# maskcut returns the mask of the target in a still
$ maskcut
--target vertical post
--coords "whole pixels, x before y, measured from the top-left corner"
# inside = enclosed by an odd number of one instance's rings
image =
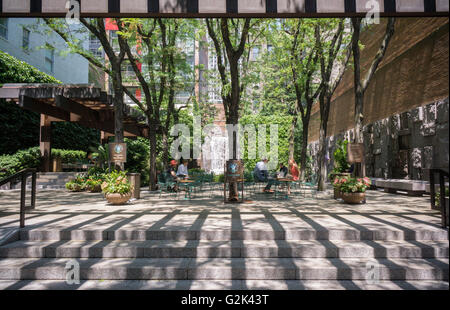
[[[36,173],[37,175],[36,171],[33,171],[32,174],[32,181],[31,198],[31,209],[35,209],[36,199]]]
[[[440,203],[442,227],[445,228],[447,223],[446,205],[445,202],[445,184],[444,175],[441,171],[439,174],[440,192]]]
[[[24,228],[25,226],[25,209],[26,189],[26,173],[22,173],[21,176],[21,189],[20,208],[20,228]]]
[[[434,169],[430,169],[429,171],[430,185],[430,194],[431,204],[431,208],[433,211],[436,207],[435,206],[435,186]]]
[[[40,119],[40,149],[41,155],[43,159],[41,168],[43,172],[51,172],[51,122],[49,116],[41,114]]]

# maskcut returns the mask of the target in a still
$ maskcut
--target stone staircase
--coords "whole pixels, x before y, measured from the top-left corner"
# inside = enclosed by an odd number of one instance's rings
[[[285,288],[352,289],[368,288],[393,289],[448,289],[449,242],[447,230],[419,230],[406,232],[395,230],[311,230],[284,231],[232,230],[125,230],[49,230],[37,228],[20,230],[12,241],[0,247],[0,283],[18,283],[26,281],[45,288],[44,281],[55,281],[61,286],[65,285],[66,274],[65,265],[72,258],[79,262],[82,283],[90,283],[90,288],[96,288],[101,281],[109,280],[115,283],[116,288],[130,287],[161,288],[161,281],[172,284],[162,288],[193,288],[195,283],[223,284],[222,288],[250,289],[262,287],[272,289]],[[370,264],[377,265],[376,277],[381,281],[369,285],[365,282]]]

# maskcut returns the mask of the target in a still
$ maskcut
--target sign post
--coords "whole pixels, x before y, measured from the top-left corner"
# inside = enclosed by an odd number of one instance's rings
[[[365,163],[364,144],[362,143],[349,143],[347,146],[347,159],[349,163],[354,164],[360,164],[361,168],[361,177],[365,177]]]
[[[109,146],[109,154],[110,156],[109,161],[117,165],[121,165],[127,161],[127,147],[126,143],[110,143]]]

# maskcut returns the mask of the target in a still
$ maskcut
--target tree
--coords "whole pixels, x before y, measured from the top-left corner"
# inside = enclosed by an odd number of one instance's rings
[[[93,65],[109,75],[112,82],[113,99],[115,122],[114,126],[116,143],[124,143],[124,137],[123,121],[124,113],[124,90],[122,74],[122,64],[125,58],[125,52],[123,48],[125,42],[124,38],[119,35],[118,40],[120,52],[116,53],[112,42],[108,36],[105,25],[105,20],[101,18],[89,19],[81,18],[80,21],[83,26],[76,29],[71,29],[69,25],[63,20],[46,18],[44,20],[49,28],[59,35],[67,44],[71,52],[79,54],[89,61]],[[108,60],[105,64],[104,59],[99,59],[83,47],[83,41],[79,35],[82,34],[86,35],[87,32],[98,39],[107,57]]]
[[[302,121],[303,129],[301,136],[300,173],[300,178],[303,179],[306,167],[307,145],[309,125],[312,107],[314,102],[317,98],[321,89],[321,85],[314,80],[317,71],[318,59],[318,55],[314,46],[314,22],[299,19],[297,20],[284,22],[284,31],[290,39],[287,48],[289,52],[289,62],[296,98],[295,105],[293,110],[295,116],[292,120],[290,139],[290,159],[294,158],[295,129],[297,128],[298,118],[299,113]]]
[[[316,47],[319,59],[321,78],[321,88],[319,94],[320,116],[319,146],[318,161],[318,191],[324,191],[325,187],[325,181],[327,177],[326,168],[326,147],[327,127],[332,97],[343,76],[346,67],[350,57],[350,49],[346,46],[347,36],[345,35],[344,18],[337,20],[320,20],[316,23],[315,32],[315,37]]]
[[[364,94],[385,54],[390,41],[394,34],[395,28],[395,18],[389,18],[386,26],[386,30],[380,46],[370,66],[363,79],[361,79],[360,50],[360,38],[362,18],[356,17],[351,19],[353,27],[352,44],[352,48],[354,63],[354,81],[355,103],[355,122],[354,135],[355,143],[363,143],[363,137],[362,133],[363,125],[363,121],[364,117],[363,113],[364,103]]]
[[[141,102],[131,95],[130,98],[136,103],[146,116],[149,128],[150,156],[150,190],[156,190],[156,161],[158,150],[157,145],[158,135],[162,135],[163,162],[166,168],[169,155],[169,130],[172,118],[176,118],[179,110],[175,110],[175,95],[180,83],[177,79],[179,75],[188,71],[186,67],[186,60],[177,48],[177,42],[180,38],[180,34],[186,36],[192,33],[192,25],[190,21],[175,19],[163,19],[159,18],[151,20],[129,19],[116,20],[121,34],[128,39],[124,46],[126,54],[144,94],[145,100]],[[138,53],[133,53],[130,47],[131,42],[140,47]],[[161,114],[165,109],[165,121]],[[141,69],[144,63],[147,71]],[[166,105],[164,110],[162,105]]]
[[[240,67],[239,62],[245,50],[247,39],[248,41],[249,32],[252,27],[250,17],[243,20],[235,19],[223,18],[219,20],[206,18],[206,22],[208,33],[213,42],[217,58],[217,64],[222,86],[221,93],[227,124],[237,125],[239,120],[239,115],[241,95],[245,88],[240,79]],[[230,184],[230,200],[237,200],[237,183]],[[237,137],[233,134],[233,141],[232,145],[233,155],[233,159],[237,159]]]

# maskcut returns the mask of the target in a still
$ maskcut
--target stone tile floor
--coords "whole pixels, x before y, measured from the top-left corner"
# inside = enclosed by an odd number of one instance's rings
[[[367,191],[367,204],[357,205],[349,205],[333,199],[331,191],[319,194],[316,199],[297,196],[287,200],[278,200],[268,194],[256,194],[251,202],[240,204],[224,204],[219,194],[213,198],[199,195],[191,200],[177,199],[173,197],[156,194],[145,191],[141,192],[141,199],[132,201],[123,206],[108,205],[101,194],[91,193],[71,193],[64,190],[42,190],[37,192],[37,207],[26,214],[26,229],[44,228],[48,230],[94,230],[113,231],[120,230],[173,231],[200,231],[204,233],[221,231],[269,231],[285,233],[302,229],[321,230],[331,231],[334,229],[342,231],[347,229],[368,230],[378,230],[387,229],[408,234],[418,230],[435,231],[441,230],[441,222],[440,213],[430,209],[429,197],[412,197],[395,194],[389,194],[379,191]],[[10,229],[18,227],[20,191],[0,191],[0,235]]]

